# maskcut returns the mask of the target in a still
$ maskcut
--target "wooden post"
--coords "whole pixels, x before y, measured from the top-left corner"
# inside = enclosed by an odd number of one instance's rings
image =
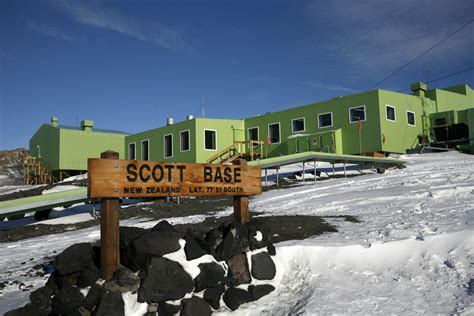
[[[243,225],[248,223],[250,219],[249,217],[248,200],[248,196],[234,196],[233,198],[234,210],[234,223],[238,223]],[[247,161],[243,159],[237,159],[232,163],[235,165],[247,165]]]
[[[101,277],[105,280],[110,280],[119,266],[119,198],[103,198],[101,201],[101,210],[100,214],[101,220]],[[101,159],[119,159],[119,153],[111,151],[106,151],[101,154]]]

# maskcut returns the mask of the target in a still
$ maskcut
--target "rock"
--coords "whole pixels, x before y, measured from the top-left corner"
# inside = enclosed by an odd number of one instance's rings
[[[70,274],[61,276],[57,276],[56,281],[59,289],[66,287],[70,287],[78,285],[77,284],[80,273],[81,272],[77,272]]]
[[[202,299],[196,296],[191,297],[193,298],[187,299],[186,299],[182,301],[183,309],[181,313],[182,316],[202,316],[211,315],[211,309],[208,303]]]
[[[84,300],[83,305],[84,307],[90,311],[94,310],[94,308],[99,304],[102,294],[106,291],[99,285],[95,284],[93,285],[92,285],[87,295]]]
[[[100,278],[100,271],[97,267],[93,266],[91,266],[81,271],[78,277],[77,282],[77,286],[81,288],[83,288],[91,286]]]
[[[148,230],[142,228],[134,227],[129,227],[123,226],[125,227],[120,227],[120,258],[121,264],[137,272],[138,268],[135,264],[135,253],[132,247],[132,243],[137,239],[142,236],[148,233]]]
[[[227,260],[227,263],[229,268],[228,273],[227,284],[230,286],[234,286],[236,285],[249,283],[251,282],[251,278],[248,264],[247,257],[245,253],[240,253]]]
[[[202,263],[198,266],[201,271],[195,280],[196,292],[199,292],[205,289],[213,287],[224,281],[225,271],[220,264],[214,263]]]
[[[92,246],[88,243],[78,243],[80,244],[75,244],[69,247],[56,257],[54,264],[56,271],[58,271],[59,275],[66,275],[78,272],[94,264],[93,253]]]
[[[138,276],[130,270],[125,268],[121,268],[115,272],[111,280],[107,281],[104,285],[104,289],[108,291],[124,293],[129,292],[136,292],[139,286],[140,280]]]
[[[17,309],[9,311],[4,314],[4,316],[23,316],[38,315],[42,315],[35,305],[31,304],[26,304],[26,305]]]
[[[223,233],[221,230],[217,229],[211,229],[205,236],[205,240],[208,245],[211,248],[209,249],[215,250],[222,241],[223,239]]]
[[[84,306],[79,307],[73,314],[69,314],[72,316],[89,316],[91,315],[91,311],[87,310]]]
[[[256,219],[252,219],[247,225],[248,229],[248,233],[249,245],[250,250],[253,250],[261,248],[266,247],[268,243],[272,241],[272,235],[270,230],[268,226],[263,221]]]
[[[222,260],[226,260],[235,255],[249,250],[248,237],[248,229],[246,225],[242,225],[233,223],[228,225],[224,232],[222,241],[216,249],[216,253]]]
[[[124,304],[121,293],[117,292],[105,292],[101,297],[100,301],[95,311],[94,315],[99,316],[103,316],[107,315],[114,316],[124,316],[125,314],[124,308]]]
[[[253,300],[257,300],[264,296],[269,294],[270,293],[276,288],[271,285],[267,284],[263,284],[265,285],[249,285],[248,290],[249,293],[253,296]]]
[[[83,304],[84,298],[83,294],[80,292],[79,288],[75,287],[65,287],[60,289],[58,293],[53,297],[52,302],[52,309],[54,314],[70,314],[74,312]]]
[[[274,263],[270,256],[267,252],[262,252],[257,254],[252,255],[251,259],[252,265],[252,276],[259,280],[270,280],[274,278],[276,273],[276,268]]]
[[[162,302],[160,303],[159,303],[157,311],[159,316],[172,316],[178,313],[182,310],[182,306],[180,305],[174,305],[163,302]]]
[[[53,291],[50,287],[45,286],[33,291],[30,295],[30,300],[33,305],[37,307],[38,311],[42,314],[47,315],[51,313],[52,306],[51,299],[52,294],[53,296]]]
[[[49,288],[53,291],[53,294],[56,294],[59,290],[58,282],[57,277],[58,279],[57,273],[56,271],[52,273],[51,274],[46,283],[45,286]]]
[[[209,253],[208,248],[209,248],[205,241],[203,239],[187,234],[185,238],[186,243],[184,249],[186,257],[188,261],[196,259],[200,257]]]
[[[227,289],[223,297],[223,299],[225,303],[230,309],[234,311],[235,310],[242,304],[252,301],[253,299],[252,295],[248,292],[242,289],[236,288],[230,287],[232,288]]]
[[[152,231],[167,232],[176,232],[176,231],[172,225],[167,221],[166,220],[162,220],[151,229]]]
[[[154,302],[160,302],[168,300],[176,300],[180,299],[193,290],[194,286],[192,279],[184,270],[179,263],[163,258],[153,257],[143,273],[141,286],[138,292],[138,301],[151,303]]]
[[[273,244],[274,243],[269,242],[267,245],[267,250],[270,255],[275,256],[276,254],[276,250]]]
[[[180,249],[181,247],[179,243],[179,234],[175,232],[169,232],[154,231],[137,238],[133,243],[133,248],[135,253],[135,257],[134,259],[137,267],[144,268],[151,257],[160,257],[166,254],[174,252]]]
[[[206,289],[204,293],[204,300],[209,303],[212,307],[213,308],[217,310],[220,308],[220,301],[221,297],[225,290],[225,286],[222,284],[220,284],[212,288]]]

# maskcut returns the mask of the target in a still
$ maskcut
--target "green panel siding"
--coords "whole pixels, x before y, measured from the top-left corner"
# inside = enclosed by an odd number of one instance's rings
[[[422,102],[419,97],[383,90],[379,90],[380,112],[380,133],[382,141],[382,151],[388,152],[403,153],[408,149],[416,147],[418,144],[418,135],[421,135],[423,131],[422,116],[423,111]],[[387,105],[391,106],[395,108],[395,121],[388,120],[386,114],[386,109]],[[415,127],[407,123],[407,111],[413,112],[415,115]]]
[[[467,110],[467,118],[469,129],[470,147],[470,153],[473,154],[474,154],[474,108],[472,108]]]
[[[378,132],[380,127],[378,119],[379,115],[378,98],[377,91],[370,91],[370,92],[358,94],[351,96],[334,98],[325,102],[315,103],[286,110],[271,113],[245,119],[246,135],[248,128],[259,127],[259,140],[266,141],[268,134],[268,125],[275,122],[280,122],[280,127],[281,141],[277,144],[273,144],[265,145],[268,152],[268,157],[273,157],[290,153],[295,152],[295,145],[291,145],[294,140],[287,138],[293,135],[291,123],[293,119],[301,118],[305,118],[305,128],[304,132],[297,132],[304,134],[312,134],[340,130],[334,133],[340,148],[336,147],[336,151],[348,154],[359,154],[359,131],[357,122],[349,123],[349,108],[365,105],[366,113],[366,119],[362,124],[361,139],[362,137],[362,152],[372,152],[381,150],[380,133]],[[332,112],[333,125],[329,127],[318,127],[318,114],[322,114]]]
[[[48,124],[43,124],[34,135],[30,140],[29,145],[29,154],[36,157],[40,157],[43,162],[53,171],[60,169],[59,156],[59,129]]]
[[[66,129],[60,128],[60,139],[59,143],[60,149],[60,170],[87,170],[87,158],[99,158],[101,153],[108,150],[119,152],[119,158],[121,159],[125,158],[123,145],[126,134],[122,134],[108,133],[89,131]]]
[[[154,129],[129,136],[125,140],[125,147],[126,157],[128,157],[128,144],[132,143],[136,143],[136,160],[142,160],[141,149],[143,139],[144,140],[149,140],[149,157],[151,161],[165,161],[188,162],[196,162],[196,143],[195,139],[196,135],[195,131],[196,119],[193,119]],[[180,131],[190,130],[190,149],[187,151],[180,151]],[[164,158],[164,135],[172,134],[173,148],[173,156],[168,158]]]
[[[458,111],[460,110],[464,110],[467,108],[474,108],[474,95],[471,88],[466,85],[462,90],[460,86],[449,88],[458,92],[453,92],[439,89],[431,90],[427,92],[427,96],[436,101],[437,107],[437,112],[442,112],[452,110]],[[463,91],[465,89],[466,94],[458,93]]]
[[[200,118],[196,120],[196,139],[197,149],[196,162],[201,163],[205,163],[209,158],[237,141],[244,141],[244,120],[228,120],[214,119]],[[215,151],[204,149],[204,129],[214,130],[216,131],[217,139],[217,147]]]

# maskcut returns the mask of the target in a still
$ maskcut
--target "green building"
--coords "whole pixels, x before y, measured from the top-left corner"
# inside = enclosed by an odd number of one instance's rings
[[[59,125],[57,117],[51,117],[51,124],[43,124],[37,131],[30,140],[29,145],[29,149],[30,155],[39,158],[53,174],[56,179],[74,175],[84,172],[87,168],[87,158],[99,158],[101,153],[109,149],[118,152],[121,159],[125,159],[125,150],[124,146],[125,138],[128,134],[122,132],[98,129],[94,128],[94,123],[90,120],[83,120],[80,127],[76,127]]]
[[[467,84],[441,89],[428,90],[425,83],[411,84],[411,94],[378,89],[278,111],[239,120],[186,117],[183,121],[175,123],[171,118],[161,127],[131,135],[120,132],[94,129],[92,121],[83,120],[80,128],[59,126],[56,117],[48,124],[43,125],[30,140],[30,154],[40,158],[55,172],[79,173],[87,170],[87,158],[99,157],[100,153],[109,149],[119,152],[120,158],[141,160],[195,162],[204,163],[229,162],[238,156],[250,159],[262,159],[308,151],[326,152],[340,154],[383,156],[389,153],[404,153],[410,149],[427,145],[455,149],[465,152],[474,153],[474,97],[472,89]]]

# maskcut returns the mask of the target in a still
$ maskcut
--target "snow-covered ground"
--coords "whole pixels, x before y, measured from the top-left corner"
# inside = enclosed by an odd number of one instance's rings
[[[257,302],[244,304],[234,313],[223,310],[222,314],[250,315],[325,314],[451,314],[455,313],[474,314],[473,294],[474,288],[474,156],[450,152],[439,154],[402,156],[407,162],[407,169],[388,170],[385,174],[368,173],[360,177],[333,179],[314,183],[310,181],[295,187],[269,191],[251,200],[251,209],[263,212],[262,216],[285,215],[319,215],[336,225],[339,232],[325,234],[301,241],[286,241],[276,245],[277,277],[271,282],[277,289]],[[0,244],[0,282],[7,280],[19,280],[27,286],[39,287],[45,282],[44,278],[25,275],[29,267],[79,241],[96,240],[99,236],[98,227],[39,237],[17,242]],[[16,285],[6,288],[0,300],[0,313],[25,304],[30,292],[21,292]],[[204,216],[169,219],[173,223],[196,222],[203,220]],[[355,215],[362,223],[355,223],[329,217],[335,215]],[[148,227],[154,224],[138,218],[121,224]],[[296,166],[290,166],[286,171],[293,171]],[[230,209],[222,213],[230,214]]]

